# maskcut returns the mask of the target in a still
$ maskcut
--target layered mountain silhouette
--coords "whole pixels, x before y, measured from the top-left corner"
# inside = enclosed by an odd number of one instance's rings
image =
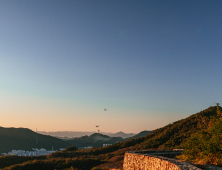
[[[23,128],[6,128],[0,127],[0,153],[5,152],[11,151],[12,149],[19,150],[30,150],[33,148],[44,148],[51,151],[53,145],[53,149],[57,150],[71,146],[82,147],[87,146],[100,147],[104,144],[114,144],[118,142],[118,147],[117,145],[116,150],[123,148],[132,146],[137,149],[165,148],[170,148],[179,147],[181,143],[193,134],[200,130],[206,128],[212,117],[216,115],[216,107],[211,107],[207,109],[191,116],[185,119],[179,120],[161,128],[155,130],[150,133],[150,131],[143,131],[129,139],[124,141],[122,137],[109,137],[109,136],[97,133],[88,136],[84,136],[65,141],[51,136],[38,134],[33,131],[29,129]],[[36,136],[38,139],[38,144],[36,144]],[[145,135],[145,137],[140,137]]]
[[[76,151],[66,151],[58,152],[54,153],[48,157],[38,158],[42,161],[36,161],[36,160],[28,162],[26,157],[22,158],[19,162],[23,164],[12,163],[19,159],[15,157],[3,158],[5,157],[0,158],[0,163],[1,167],[7,167],[14,164],[13,168],[22,169],[29,169],[38,166],[39,169],[49,168],[49,161],[51,169],[59,169],[70,168],[71,165],[66,163],[68,157],[73,161],[72,166],[77,168],[84,169],[90,169],[94,166],[94,169],[101,169],[107,167],[112,167],[112,165],[119,165],[119,168],[122,167],[123,159],[124,155],[126,151],[134,150],[155,149],[166,149],[183,148],[183,144],[187,142],[192,136],[204,130],[206,131],[220,120],[221,120],[221,108],[213,107],[209,107],[209,108],[188,117],[184,119],[173,122],[163,127],[157,129],[148,134],[144,137],[139,137],[116,143],[112,145],[104,147],[96,147],[88,149],[80,149]],[[80,142],[91,141],[94,143],[105,142],[109,142],[113,139],[108,136],[96,133],[89,136],[84,136],[75,140],[71,140],[66,143],[73,144],[76,142]],[[2,135],[5,135],[5,141],[12,142],[12,140],[20,139],[20,143],[25,141],[21,140],[28,137],[35,132],[26,129],[26,134],[20,133],[23,134],[21,138],[20,135],[14,134],[7,135],[0,133],[0,139],[2,139]],[[3,143],[0,140],[1,148],[6,146],[9,144],[7,142]],[[35,134],[30,141],[35,142]],[[6,159],[10,159],[7,164],[7,165],[3,163],[6,162]],[[138,136],[143,134],[148,132],[141,132]],[[4,128],[1,128],[0,131],[3,131]],[[10,143],[10,147],[14,146]],[[11,133],[9,130],[7,133]],[[62,140],[56,139],[60,141]]]
[[[12,150],[32,150],[32,148],[44,148],[48,150],[52,150],[52,148],[55,150],[60,150],[60,148],[66,148],[70,146],[81,147],[85,147],[89,146],[96,147],[102,147],[104,143],[105,144],[116,144],[114,143],[123,141],[123,137],[112,137],[98,133],[95,133],[88,136],[87,135],[77,138],[70,139],[68,138],[65,140],[60,139],[52,136],[40,134],[26,128],[8,128],[0,127],[0,153],[8,152]],[[119,132],[123,135],[125,133],[121,132]],[[119,134],[114,134],[117,135]]]
[[[114,143],[123,141],[123,138],[121,137],[109,137],[109,136],[98,133],[95,133],[89,136],[83,136],[79,138],[76,138],[66,141],[72,144],[73,146],[80,147],[89,146],[96,147],[100,147],[104,145],[102,144],[114,144]]]
[[[37,133],[29,129],[23,128],[6,128],[0,127],[0,153],[12,151],[10,150],[32,150],[32,148],[44,148],[48,150],[52,150],[52,146],[55,150],[59,150],[61,148],[65,148],[71,146],[71,144],[62,140],[51,136],[43,135]]]
[[[98,133],[96,132],[89,132],[73,131],[58,131],[52,132],[38,131],[38,133],[45,135],[49,135],[55,137],[66,140],[73,138],[79,138],[77,137],[87,136],[85,135],[89,136],[95,133]],[[106,135],[112,137],[118,137],[127,138],[135,136],[137,134],[131,133],[125,133],[121,131],[116,133],[106,132],[100,132],[100,134]]]
[[[140,137],[143,137],[153,132],[154,131],[142,131],[136,135],[133,136],[125,139],[126,140],[132,139]]]

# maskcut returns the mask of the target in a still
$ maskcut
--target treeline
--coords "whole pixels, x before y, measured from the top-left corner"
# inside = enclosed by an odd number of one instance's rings
[[[149,149],[153,148],[160,149],[166,149],[183,148],[182,143],[186,141],[189,137],[193,135],[199,131],[205,129],[207,129],[211,121],[211,119],[214,119],[217,115],[216,107],[211,107],[207,109],[191,116],[187,118],[170,124],[162,128],[156,130],[152,133],[146,136],[144,142],[140,143],[135,146],[135,149],[141,150],[142,149]]]
[[[14,156],[1,156],[0,159],[0,169],[2,169],[2,168],[10,166],[15,164],[19,164],[27,161],[38,160],[45,159],[45,156],[32,157],[28,157]]]
[[[221,108],[217,106],[217,116],[213,117],[212,118],[210,122],[208,124],[208,128],[200,131],[193,135],[186,141],[182,143],[183,148],[185,149],[183,153],[184,154],[178,157],[186,160],[190,160],[203,163],[219,165],[222,165],[222,125]]]
[[[13,165],[2,169],[5,170],[31,170],[54,170],[64,170],[64,169],[68,170],[75,169],[88,170],[102,163],[100,160],[96,159],[92,159],[76,158],[65,158],[67,159],[61,158],[56,158],[52,159],[52,158],[50,159],[36,160],[24,162],[25,163]]]

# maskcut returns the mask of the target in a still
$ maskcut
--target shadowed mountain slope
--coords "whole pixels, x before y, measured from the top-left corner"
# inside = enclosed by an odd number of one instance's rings
[[[119,132],[118,132],[114,134],[110,135],[112,134],[106,134],[112,137],[117,137],[128,138],[133,136],[136,134],[130,133],[128,134],[121,131]]]
[[[117,142],[123,141],[123,138],[119,137],[109,137],[109,136],[98,133],[95,133],[89,136],[83,136],[79,138],[75,138],[67,141],[70,143],[74,146],[79,147],[89,146],[98,147],[102,147],[104,143],[105,144],[113,144]]]
[[[60,139],[50,136],[42,135],[35,132],[29,129],[23,128],[6,128],[0,127],[0,153],[7,152],[11,151],[12,149],[15,150],[32,150],[32,148],[44,148],[48,150],[50,150],[52,149],[52,145],[55,150],[59,150],[61,148],[65,148],[71,146],[71,144]],[[39,144],[36,144],[36,137],[37,139],[37,143]]]
[[[136,138],[140,137],[144,137],[149,134],[153,132],[154,131],[142,131],[136,135],[133,136],[125,139],[123,140],[127,140]]]

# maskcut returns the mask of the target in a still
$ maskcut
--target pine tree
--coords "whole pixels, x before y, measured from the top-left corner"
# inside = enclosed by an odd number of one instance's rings
[[[220,108],[219,103],[216,103],[217,107],[217,115],[220,116],[221,116],[221,112]]]

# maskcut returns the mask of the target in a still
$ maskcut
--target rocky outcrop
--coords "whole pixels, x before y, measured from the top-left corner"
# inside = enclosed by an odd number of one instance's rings
[[[133,152],[129,152],[125,153],[124,160],[123,169],[126,170],[201,170],[201,169],[189,164],[185,162],[180,161],[175,159],[164,157],[162,156],[164,155],[168,155],[179,154],[182,152],[180,151],[135,151]]]

